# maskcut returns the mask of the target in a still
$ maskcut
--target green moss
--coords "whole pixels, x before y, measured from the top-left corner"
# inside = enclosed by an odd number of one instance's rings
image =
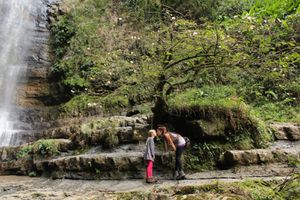
[[[190,200],[201,199],[223,199],[242,200],[246,199],[253,200],[293,200],[299,199],[300,195],[299,191],[300,183],[300,178],[294,177],[284,185],[281,185],[287,180],[283,180],[265,181],[260,179],[252,180],[250,179],[242,181],[228,182],[223,182],[215,181],[211,183],[207,184],[178,186],[168,187],[163,187],[155,188],[155,193],[154,191],[148,192],[143,191],[139,192],[129,192],[119,193],[114,196],[118,199],[179,199],[177,200],[186,199]]]
[[[145,192],[128,192],[126,193],[122,193],[117,195],[117,199],[120,200],[134,200],[147,199],[147,198],[149,195],[149,193]]]
[[[119,143],[119,139],[117,133],[116,127],[120,126],[120,121],[116,119],[110,118],[112,119],[104,118],[106,119],[94,120],[93,121],[86,123],[82,124],[81,129],[81,133],[88,136],[84,136],[83,138],[89,138],[93,144],[101,144],[106,148],[112,148],[118,145]]]
[[[210,194],[211,197],[232,197],[229,199],[239,199],[268,200],[279,199],[277,200],[291,199],[295,199],[299,198],[299,193],[295,192],[295,189],[300,186],[300,181],[295,179],[286,185],[282,191],[278,191],[278,187],[283,181],[274,181],[252,180],[246,180],[241,182],[227,183],[218,182],[210,184],[198,186],[188,186],[180,187],[176,192],[176,196],[180,197],[184,195],[190,195],[192,198],[191,194],[197,194],[197,196],[201,196],[205,193],[206,194]]]

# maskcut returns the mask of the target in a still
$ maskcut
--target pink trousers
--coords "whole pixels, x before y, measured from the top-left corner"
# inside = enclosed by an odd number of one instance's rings
[[[148,178],[152,177],[153,162],[152,160],[148,160],[146,161],[147,163],[146,174],[146,178]]]

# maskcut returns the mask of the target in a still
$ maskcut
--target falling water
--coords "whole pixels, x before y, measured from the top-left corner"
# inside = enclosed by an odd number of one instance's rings
[[[26,72],[27,63],[25,61],[29,54],[32,43],[35,30],[36,22],[35,18],[36,18],[38,11],[41,8],[42,4],[41,0],[0,0],[0,146],[6,146],[14,144],[13,138],[16,138],[13,136],[23,130],[18,130],[18,118],[16,108],[15,98],[16,87],[21,75]]]

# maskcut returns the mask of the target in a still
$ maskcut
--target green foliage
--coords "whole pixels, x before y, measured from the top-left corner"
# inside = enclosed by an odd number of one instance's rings
[[[96,110],[100,107],[98,99],[95,98],[95,97],[82,94],[83,95],[79,95],[73,98],[62,106],[62,110],[68,115],[73,116],[80,116],[86,113],[86,115],[90,115],[88,113],[94,110]]]
[[[101,103],[105,109],[109,110],[110,111],[117,110],[119,108],[125,108],[129,106],[128,98],[126,98],[126,96],[119,95],[115,95],[111,94],[113,95],[108,95],[102,98],[101,99]]]
[[[168,105],[171,107],[185,107],[198,106],[202,108],[210,107],[214,107],[222,109],[226,109],[227,108],[231,109],[235,108],[240,108],[244,109],[245,105],[236,96],[236,92],[235,88],[227,86],[205,86],[201,88],[192,88],[178,94],[173,94],[168,100]]]
[[[117,113],[128,107],[129,104],[128,99],[126,96],[118,95],[111,94],[103,97],[99,97],[87,95],[86,94],[82,94],[77,96],[76,96],[67,102],[63,105],[62,104],[62,109],[66,115],[71,116],[83,116],[81,115],[87,116],[102,112]]]
[[[177,113],[189,111],[191,113],[195,112],[200,113],[201,119],[216,119],[221,116],[222,116],[220,120],[223,120],[230,124],[226,126],[226,138],[227,142],[235,144],[235,148],[248,149],[254,147],[262,147],[266,146],[268,142],[272,140],[271,135],[267,130],[265,123],[259,118],[257,113],[253,111],[251,107],[243,102],[242,100],[236,96],[236,91],[234,88],[226,86],[203,86],[205,87],[189,89],[183,92],[175,94],[168,100],[169,109]]]
[[[213,0],[184,0],[186,1],[178,0],[163,0],[161,4],[167,5],[171,7],[175,10],[183,14],[185,17],[195,19],[199,19],[204,18],[213,19],[216,11],[217,7],[219,1]]]
[[[217,142],[203,142],[205,143],[201,143],[193,145],[192,148],[187,149],[185,154],[184,157],[185,168],[188,170],[195,171],[212,170],[216,168],[216,164],[218,160],[221,153],[232,148],[233,147],[229,144],[224,144]]]
[[[203,94],[195,92],[203,101],[196,101],[203,106],[221,107],[226,108],[236,106],[239,110],[243,105],[242,100],[256,109],[260,118],[268,120],[289,121],[299,121],[299,65],[300,60],[298,40],[298,33],[300,20],[299,11],[299,0],[272,1],[268,0],[257,1],[253,0],[198,1],[194,0],[184,1],[158,1],[154,0],[136,1],[137,0],[111,2],[107,1],[89,0],[85,1],[70,1],[66,3],[68,11],[65,15],[58,17],[58,21],[52,25],[53,47],[56,52],[56,60],[51,69],[55,78],[60,78],[60,83],[64,88],[67,95],[73,98],[62,109],[74,116],[95,114],[104,111],[119,110],[153,101],[155,95],[171,96],[191,88],[201,88],[205,85],[207,91],[216,89],[215,85],[229,85],[235,91],[232,95],[208,98]],[[194,103],[188,95],[174,98],[178,102],[182,102],[190,105]]]
[[[275,18],[282,18],[286,17],[286,16],[300,11],[300,1],[298,0],[256,0],[255,3],[251,9],[249,13],[252,15],[256,16],[263,17],[271,16]]]
[[[261,105],[255,107],[256,113],[260,118],[265,120],[266,121],[273,121],[282,122],[287,121],[299,123],[300,121],[300,110],[299,106],[297,107],[286,105],[282,102],[277,102],[279,103],[268,103]]]
[[[53,47],[55,55],[58,59],[61,59],[64,55],[66,53],[67,49],[70,44],[70,39],[75,35],[75,31],[74,24],[72,24],[72,21],[69,16],[60,16],[58,22],[52,25],[50,31],[51,29],[52,36],[51,40],[51,44]]]
[[[53,139],[41,139],[43,140],[39,140],[33,144],[33,153],[38,155],[45,156],[53,156],[59,154],[59,150],[58,147],[59,145],[57,141]]]
[[[247,11],[251,10],[249,9],[254,5],[254,1],[256,0],[242,0],[244,1],[236,0],[226,0],[224,1],[219,1],[219,4],[217,8],[216,14],[216,18],[220,20],[225,20],[228,18],[240,15]]]
[[[125,2],[125,6],[133,16],[137,18],[138,21],[143,20],[151,21],[153,22],[158,19],[159,21],[161,14],[161,1],[159,0],[129,0]]]
[[[19,158],[23,158],[27,156],[31,153],[33,153],[33,146],[31,145],[27,145],[23,147],[17,152],[16,157]]]

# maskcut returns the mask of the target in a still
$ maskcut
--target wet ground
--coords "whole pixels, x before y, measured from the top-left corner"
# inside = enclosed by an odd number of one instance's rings
[[[69,179],[54,180],[46,178],[35,178],[20,176],[0,176],[0,199],[14,200],[15,199],[29,200],[34,199],[44,200],[73,199],[116,199],[116,194],[119,193],[136,191],[149,192],[159,189],[174,187],[189,186],[208,184],[218,181],[223,182],[230,182],[241,181],[247,179],[262,179],[266,180],[275,179],[286,179],[294,169],[285,165],[271,164],[273,165],[240,167],[229,170],[221,170],[191,174],[188,174],[186,180],[176,181],[166,177],[160,177],[160,182],[157,184],[146,184],[143,179],[129,180],[105,180],[99,181],[95,180],[91,181],[81,180],[67,180]]]

